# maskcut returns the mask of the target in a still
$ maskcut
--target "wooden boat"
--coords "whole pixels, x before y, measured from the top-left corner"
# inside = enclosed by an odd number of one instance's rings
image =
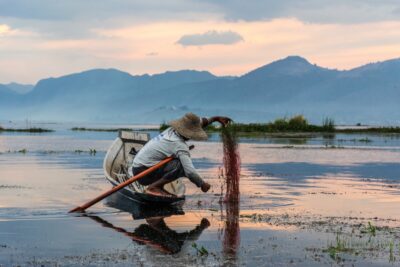
[[[174,205],[154,205],[151,203],[140,203],[131,199],[120,193],[116,193],[107,198],[105,202],[105,205],[121,211],[131,213],[133,220],[138,220],[155,217],[167,217],[179,215],[184,215],[183,205],[183,201],[175,203]]]
[[[150,137],[148,133],[140,132],[120,131],[118,136],[107,151],[103,164],[104,173],[107,180],[110,181],[113,186],[115,186],[127,180],[133,175],[131,169],[132,164],[134,157],[141,148],[149,141]],[[145,193],[146,187],[142,185],[137,181],[120,190],[119,192],[130,199],[140,203],[163,204],[177,204],[183,202],[185,198],[185,186],[181,178],[163,186],[165,187],[163,188],[170,193],[176,195],[176,198],[152,196]]]

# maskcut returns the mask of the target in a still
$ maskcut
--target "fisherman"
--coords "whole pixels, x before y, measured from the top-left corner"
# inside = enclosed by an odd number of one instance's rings
[[[174,159],[169,162],[162,167],[150,173],[138,180],[140,184],[147,186],[146,193],[153,196],[172,197],[176,197],[163,189],[164,185],[182,177],[186,177],[204,192],[206,192],[210,189],[211,185],[203,180],[194,167],[190,156],[189,147],[186,142],[189,140],[206,140],[208,136],[203,128],[214,122],[218,122],[224,127],[232,120],[226,117],[222,117],[218,116],[209,118],[201,118],[192,113],[187,113],[180,119],[169,122],[170,127],[157,136],[152,139],[138,152],[133,161],[132,172],[136,175],[170,156],[174,156]]]

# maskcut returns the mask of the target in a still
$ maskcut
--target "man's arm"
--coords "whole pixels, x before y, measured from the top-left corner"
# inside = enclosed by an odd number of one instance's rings
[[[228,123],[232,121],[230,118],[221,116],[213,116],[215,117],[206,118],[202,118],[202,126],[203,128],[206,127],[214,122],[219,122],[222,126],[226,126]]]
[[[210,186],[208,183],[204,182],[200,175],[198,173],[193,165],[192,161],[190,157],[187,153],[182,153],[182,152],[178,154],[178,157],[181,163],[185,173],[186,177],[197,186],[200,187],[203,192],[207,192],[209,190]]]

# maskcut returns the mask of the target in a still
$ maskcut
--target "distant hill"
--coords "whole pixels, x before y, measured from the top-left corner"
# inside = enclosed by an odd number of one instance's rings
[[[4,106],[7,102],[11,101],[15,101],[17,97],[17,93],[12,90],[6,86],[1,84],[0,85],[0,112],[1,110],[1,106]]]
[[[13,83],[15,82],[7,84],[3,85],[7,87],[10,89],[15,92],[19,93],[20,94],[24,94],[30,91],[34,88],[34,85],[24,84]]]
[[[302,113],[313,122],[320,123],[324,117],[332,117],[339,123],[388,124],[400,124],[400,108],[397,102],[400,97],[400,59],[368,64],[348,71],[341,71],[324,68],[310,63],[304,58],[297,56],[291,56],[253,70],[239,77],[217,77],[208,72],[192,71],[188,70],[151,75],[134,76],[115,69],[97,69],[55,78],[40,80],[32,90],[25,94],[17,94],[5,86],[0,88],[0,119],[23,119],[28,117],[32,119],[43,120],[95,121],[118,122],[158,123],[181,115],[190,110],[204,115],[221,114],[228,115],[239,121],[267,121],[283,116]]]

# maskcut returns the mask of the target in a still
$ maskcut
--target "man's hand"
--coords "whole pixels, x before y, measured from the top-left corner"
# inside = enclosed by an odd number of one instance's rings
[[[215,121],[219,122],[222,126],[226,126],[228,123],[233,122],[231,121],[233,120],[228,117],[217,116],[216,118],[215,116]]]
[[[208,191],[210,189],[211,185],[206,182],[204,182],[201,187],[202,192],[204,192],[204,193]]]
[[[206,127],[214,122],[218,122],[224,127],[231,122],[233,121],[229,117],[217,116],[213,116],[215,117],[207,118],[202,118],[201,124],[203,128]]]

